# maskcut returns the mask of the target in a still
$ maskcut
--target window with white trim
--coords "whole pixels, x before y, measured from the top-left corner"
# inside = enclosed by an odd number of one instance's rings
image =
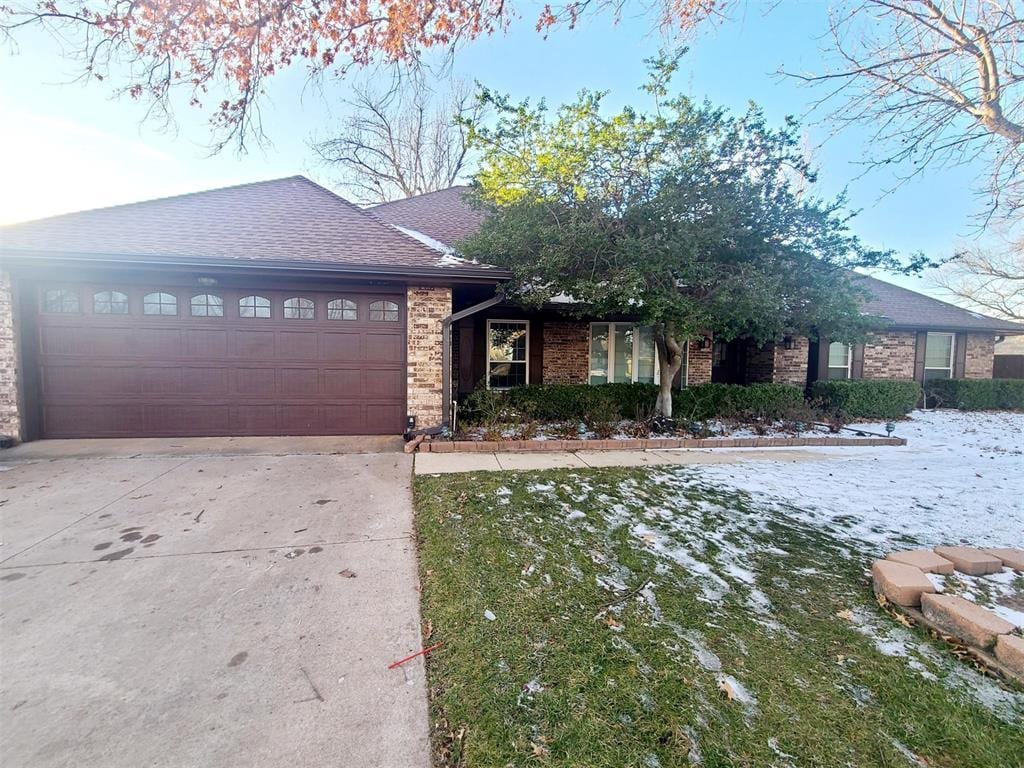
[[[590,357],[589,384],[598,384],[622,382],[643,383],[653,383],[658,381],[659,375],[653,328],[632,323],[591,323],[590,328]]]
[[[487,385],[489,389],[505,389],[526,385],[528,381],[529,321],[523,320],[487,320]]]
[[[828,379],[847,379],[851,378],[852,355],[852,346],[839,342],[831,342],[828,348]]]
[[[953,333],[935,333],[927,332],[924,361],[924,377],[925,381],[933,379],[945,379],[952,378],[954,354],[955,350],[955,337]]]

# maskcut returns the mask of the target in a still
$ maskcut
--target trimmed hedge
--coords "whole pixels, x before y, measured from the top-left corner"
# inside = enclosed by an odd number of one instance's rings
[[[629,419],[652,416],[659,388],[653,384],[618,384],[588,385],[544,384],[516,388],[504,393],[477,390],[464,400],[464,417],[468,421],[486,421],[489,417],[501,420],[517,417],[549,421],[583,420],[596,411],[608,412],[610,404],[620,417]],[[673,391],[673,416],[678,419],[706,419],[752,414],[771,419],[779,418],[791,409],[803,404],[803,391],[798,387],[780,384],[757,384],[746,386],[709,383]]]
[[[971,411],[980,410],[1024,410],[1024,380],[1012,379],[938,379],[927,382],[926,388],[929,404],[938,407],[948,407]]]
[[[915,408],[920,399],[922,390],[918,382],[911,380],[818,380],[812,387],[811,393],[813,398],[820,401],[824,406],[836,409],[849,418],[882,418],[889,419],[902,417]]]

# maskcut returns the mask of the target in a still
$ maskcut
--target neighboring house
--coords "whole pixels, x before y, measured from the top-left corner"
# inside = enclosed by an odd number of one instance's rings
[[[47,437],[333,434],[394,434],[443,422],[447,402],[481,384],[496,387],[545,382],[655,381],[658,373],[651,332],[628,317],[572,318],[558,302],[535,313],[499,303],[494,294],[508,272],[457,257],[452,246],[478,228],[482,217],[468,206],[459,187],[363,210],[301,176],[59,216],[0,228],[0,431],[26,440]],[[878,300],[868,308],[889,318],[889,328],[868,344],[854,349],[796,338],[757,348],[743,341],[720,344],[706,338],[690,343],[679,386],[707,381],[785,381],[803,385],[818,376],[873,377],[992,376],[992,348],[998,334],[1024,333],[1024,327],[993,320],[865,277]]]
[[[1024,379],[1024,335],[1008,337],[995,344],[994,373],[995,378],[1005,378]]]

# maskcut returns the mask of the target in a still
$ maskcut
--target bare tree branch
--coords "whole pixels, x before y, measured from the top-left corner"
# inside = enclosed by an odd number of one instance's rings
[[[380,202],[447,188],[456,183],[467,161],[467,124],[479,119],[481,107],[467,83],[449,83],[444,92],[436,95],[419,76],[414,80],[393,83],[391,88],[382,91],[365,85],[356,86],[353,97],[346,102],[350,110],[333,137],[313,142],[312,147],[322,163],[338,172],[340,184],[361,202]]]
[[[814,106],[827,109],[827,120],[838,130],[852,124],[866,126],[872,131],[867,167],[892,167],[903,182],[933,167],[947,168],[982,161],[990,168],[977,190],[985,201],[980,223],[984,227],[997,218],[1019,222],[1024,206],[1024,70],[1021,47],[1024,42],[1024,0],[857,0],[842,5],[830,15],[830,51],[838,66],[821,74],[785,73],[811,84],[832,84]]]
[[[973,248],[959,253],[933,277],[933,283],[955,301],[980,311],[1013,321],[1024,322],[1024,241],[1009,242],[1004,248]]]

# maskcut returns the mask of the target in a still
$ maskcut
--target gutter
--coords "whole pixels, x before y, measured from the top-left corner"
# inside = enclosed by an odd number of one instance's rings
[[[502,303],[504,299],[499,294],[452,314],[442,320],[442,424],[406,432],[405,436],[406,440],[419,436],[439,434],[450,427],[451,395],[451,327],[454,322],[473,315],[479,312]]]
[[[450,267],[353,264],[302,261],[241,259],[220,259],[89,253],[57,253],[42,251],[3,249],[0,253],[0,260],[9,263],[75,265],[162,267],[172,268],[283,271],[369,276],[420,277],[441,278],[449,280],[469,279],[498,281],[511,278],[511,273],[505,269],[462,264]]]

